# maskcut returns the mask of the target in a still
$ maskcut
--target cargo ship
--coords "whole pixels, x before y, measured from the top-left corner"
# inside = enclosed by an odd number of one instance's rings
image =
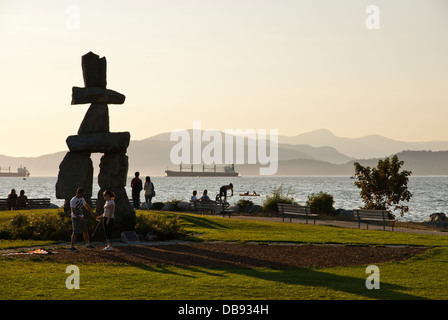
[[[169,170],[165,170],[166,177],[237,177],[241,174],[235,171],[233,163],[231,166],[225,166],[223,171],[217,171],[216,165],[212,168],[207,168],[204,166],[202,166],[202,171],[194,171],[192,164],[188,169],[180,165],[180,170],[178,171]]]
[[[30,176],[30,173],[25,166],[23,169],[21,165],[21,167],[17,169],[17,172],[11,172],[11,168],[9,167],[6,169],[0,167],[0,177],[21,177],[25,178]]]

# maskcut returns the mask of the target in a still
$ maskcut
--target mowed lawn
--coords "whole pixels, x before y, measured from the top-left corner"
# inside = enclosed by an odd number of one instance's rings
[[[380,289],[366,289],[367,265],[348,267],[324,268],[290,268],[180,267],[165,265],[144,266],[138,265],[76,263],[80,277],[80,288],[71,290],[66,288],[66,281],[70,274],[66,273],[67,263],[56,262],[49,256],[33,256],[30,262],[6,256],[0,257],[0,299],[47,299],[62,300],[85,299],[89,300],[102,299],[200,300],[229,299],[312,300],[319,299],[393,299],[397,300],[420,299],[442,300],[448,298],[448,287],[446,283],[448,276],[448,235],[431,235],[351,229],[305,224],[258,221],[174,213],[168,213],[177,216],[191,236],[200,241],[277,242],[289,242],[317,244],[372,245],[378,246],[393,245],[426,246],[430,248],[426,253],[401,262],[394,261],[378,264],[380,275]],[[14,242],[2,240],[0,244],[1,248],[30,244],[26,242]],[[34,246],[48,244],[35,242]],[[0,225],[8,219],[0,219]]]

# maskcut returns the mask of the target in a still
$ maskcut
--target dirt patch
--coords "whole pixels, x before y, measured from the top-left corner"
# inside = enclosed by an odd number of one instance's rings
[[[68,263],[75,263],[80,262],[91,263],[153,265],[164,265],[210,267],[222,266],[227,267],[269,267],[274,268],[297,267],[326,267],[349,266],[381,263],[391,261],[403,261],[415,255],[425,252],[428,248],[412,247],[365,247],[343,246],[311,245],[269,245],[251,244],[215,243],[184,244],[149,246],[116,246],[112,252],[103,252],[101,247],[90,249],[78,246],[78,252],[74,253],[62,248],[54,250],[55,254],[45,255],[46,258]],[[8,257],[15,257],[21,259],[29,259],[37,255],[14,255]]]

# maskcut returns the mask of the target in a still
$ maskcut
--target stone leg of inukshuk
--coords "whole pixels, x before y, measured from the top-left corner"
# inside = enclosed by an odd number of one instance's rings
[[[123,212],[134,212],[134,210],[130,203],[125,189],[128,169],[128,158],[124,152],[116,151],[118,152],[107,152],[101,157],[100,164],[100,172],[98,178],[98,182],[100,189],[98,193],[97,208],[97,212],[102,213],[104,204],[103,192],[108,189],[115,193],[115,209],[116,223],[122,226],[122,230],[133,230],[133,226],[135,225],[135,215],[129,214],[127,215],[119,214]]]
[[[88,202],[92,196],[93,174],[93,164],[90,156],[90,152],[79,151],[77,152],[69,152],[66,154],[59,167],[59,172],[56,187],[56,197],[59,199],[64,199],[64,211],[70,214],[70,200],[76,193],[77,188],[82,187],[85,189],[85,197]]]
[[[90,158],[90,153],[104,153],[101,159],[98,183],[100,188],[97,201],[97,213],[102,215],[104,202],[103,192],[108,189],[115,193],[115,203],[116,231],[133,230],[135,222],[135,213],[130,203],[125,190],[128,168],[128,159],[126,151],[130,141],[130,132],[110,133],[109,128],[109,119],[108,104],[124,104],[125,96],[115,91],[106,89],[106,60],[91,52],[82,57],[82,65],[85,88],[73,87],[72,92],[72,105],[91,103],[78,131],[78,135],[69,136],[66,141],[69,151],[61,164],[56,187],[56,194],[58,199],[65,199],[67,208],[69,200],[75,195],[77,188],[84,187],[86,191],[86,201],[92,196],[93,172],[92,162]]]

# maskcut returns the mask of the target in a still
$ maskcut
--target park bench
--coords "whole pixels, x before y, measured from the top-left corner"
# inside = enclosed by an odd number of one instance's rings
[[[0,210],[6,210],[29,209],[42,209],[49,208],[50,206],[50,198],[28,198],[25,203],[20,202],[20,200],[16,199],[0,199]]]
[[[305,218],[307,224],[309,219],[313,219],[315,225],[315,221],[318,216],[318,214],[313,214],[310,207],[297,205],[298,204],[292,204],[278,203],[278,209],[283,221],[284,221],[285,217],[289,217],[291,223],[293,217],[301,218]]]
[[[85,201],[90,205],[91,205],[91,208],[94,209],[96,208],[97,204],[97,198],[91,198],[90,200],[90,204],[88,200]],[[129,202],[133,207],[133,200],[131,199],[130,198]]]
[[[191,205],[194,212],[204,212],[221,213],[224,217],[227,213],[230,219],[231,214],[233,211],[229,209],[229,207],[228,203],[226,203],[218,201],[204,201],[194,202],[190,201]]]
[[[26,209],[38,209],[49,208],[50,206],[50,198],[31,198],[33,199],[28,199],[26,203]]]
[[[355,209],[354,212],[355,217],[357,217],[358,221],[358,228],[362,227],[361,226],[361,223],[366,223],[368,230],[369,223],[379,223],[383,225],[383,229],[385,232],[386,228],[386,224],[391,223],[392,225],[392,231],[394,231],[394,226],[395,220],[394,218],[389,216],[389,212],[385,210],[377,210],[359,209]]]

